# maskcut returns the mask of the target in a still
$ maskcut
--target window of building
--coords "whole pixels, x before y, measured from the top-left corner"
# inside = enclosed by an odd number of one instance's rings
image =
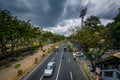
[[[120,73],[117,73],[117,80],[120,80]]]
[[[113,71],[107,71],[106,73],[105,71],[105,76],[108,77],[113,77]]]

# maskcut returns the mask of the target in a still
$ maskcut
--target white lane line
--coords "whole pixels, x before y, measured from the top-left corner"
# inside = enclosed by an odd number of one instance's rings
[[[70,63],[70,58],[68,58],[68,62]]]
[[[70,74],[71,80],[73,80],[72,70],[71,72],[70,70]]]
[[[50,60],[53,61],[54,61],[54,57]]]
[[[61,58],[60,62],[57,74],[56,79],[57,80],[58,80],[58,78],[61,66],[62,60]]]
[[[86,78],[87,78],[86,74],[82,68],[80,64],[79,67],[80,65],[80,69],[85,77]]]
[[[42,75],[40,79],[41,80],[42,80],[44,75]]]

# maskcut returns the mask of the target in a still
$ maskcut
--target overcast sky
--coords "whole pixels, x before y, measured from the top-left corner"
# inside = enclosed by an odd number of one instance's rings
[[[106,25],[107,23],[112,21],[112,20],[118,12],[118,8],[120,8],[120,0],[0,0],[0,9],[7,9],[11,11],[11,12],[14,16],[18,16],[19,19],[26,20],[31,20],[31,24],[37,26],[39,26],[45,29],[46,30],[50,30],[54,32],[55,33],[61,34],[65,34],[65,35],[69,33],[72,29],[76,27],[80,27],[81,22],[79,17],[81,9],[86,8],[86,6],[88,10],[86,15],[85,18],[90,17],[88,16],[94,15],[100,17],[101,19],[102,24]]]

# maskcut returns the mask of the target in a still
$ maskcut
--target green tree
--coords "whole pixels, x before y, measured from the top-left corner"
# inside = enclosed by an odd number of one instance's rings
[[[85,26],[80,30],[77,30],[77,31],[74,37],[75,38],[75,42],[76,41],[81,44],[81,45],[85,50],[86,55],[88,55],[92,58],[90,58],[92,63],[92,60],[99,57],[108,49],[109,45],[109,39],[108,41],[109,35],[107,29],[107,28],[100,24],[100,21],[98,17],[92,16],[88,18],[87,18],[85,22]],[[89,54],[89,50],[92,49],[91,53],[93,54]],[[97,50],[97,51],[95,54],[94,52]],[[94,54],[94,58],[92,57]]]
[[[84,23],[86,24],[84,25],[90,28],[94,28],[93,29],[99,25],[101,24],[101,23],[98,17],[94,16],[90,16],[89,19],[88,17]]]
[[[117,23],[116,24],[112,29],[111,32],[111,41],[113,44],[114,48],[120,48],[120,22],[119,22]]]
[[[114,19],[114,23],[117,24],[119,21],[120,23],[120,7],[118,10],[118,14],[117,15]]]
[[[120,41],[120,36],[119,35],[120,35],[120,9],[118,9],[119,13],[116,15],[116,17],[114,18],[114,22],[113,23],[111,23],[111,25],[108,25],[108,26],[111,26],[111,29],[110,29],[111,41],[113,45],[112,46],[113,46],[113,48],[119,48],[120,49],[120,42],[119,42]],[[112,26],[111,25],[112,25]]]
[[[12,23],[14,22],[14,18],[13,17],[10,13],[9,11],[5,10],[0,10],[0,17],[1,15],[0,20],[0,40],[1,48],[0,46],[2,55],[4,55],[7,61],[6,63],[9,63],[9,57],[10,55],[9,52],[11,53],[13,52],[14,48],[14,43],[13,45],[14,41],[14,38],[16,34],[14,34],[15,30],[12,29],[15,28],[11,25],[14,25]],[[11,43],[12,47],[11,50],[8,52],[7,45],[9,43]]]
[[[30,24],[30,20],[26,21],[18,20],[17,17],[12,16],[10,12],[11,11],[5,10],[0,10],[0,17],[1,15],[0,20],[0,48],[1,52],[0,52],[2,56],[4,56],[6,60],[6,64],[10,65],[9,64],[10,57],[11,58],[15,58],[15,56],[17,53],[15,52],[15,48],[19,46],[22,46],[24,49],[24,44],[27,43],[28,43],[27,45],[29,46],[30,44],[31,50],[33,46],[33,42],[35,42],[38,38],[39,36],[37,35],[41,33],[40,32],[38,28],[34,27]]]

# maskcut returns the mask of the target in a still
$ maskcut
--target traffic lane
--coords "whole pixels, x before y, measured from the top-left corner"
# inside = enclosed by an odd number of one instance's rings
[[[56,65],[53,75],[50,77],[45,77],[41,76],[40,80],[56,80],[56,78],[58,74],[58,70],[60,62],[61,56],[62,51],[63,53],[62,49],[63,51],[62,47],[63,49],[62,45],[60,45],[57,51],[55,57],[54,55],[54,59],[52,59],[55,63],[55,67]]]
[[[71,80],[71,74],[70,65],[68,61],[68,57],[67,54],[69,53],[65,52],[64,53],[64,59],[62,59],[60,70],[58,77],[58,80]]]
[[[64,52],[64,59],[62,59],[61,65],[59,73],[58,78],[57,80],[85,80],[85,77],[79,65],[76,61],[74,61],[72,53],[66,52]]]
[[[31,72],[24,78],[21,80],[40,80],[41,76],[43,76],[44,69],[45,69],[49,61],[51,61],[51,60],[54,56],[54,55],[57,53],[53,52],[51,53],[49,53],[51,54],[47,57],[45,59],[42,64],[41,62],[35,69],[32,70],[34,71]]]
[[[55,80],[57,75],[59,62],[61,57],[62,50],[62,46],[60,45],[57,51],[54,56],[54,58],[50,59],[55,62],[55,67],[56,65],[53,75],[50,77],[45,77],[42,75],[40,79],[41,80]]]
[[[63,49],[64,51],[63,46],[60,46],[59,49],[54,58],[54,60],[56,64],[55,63],[56,67],[55,70],[52,76],[50,77],[44,77],[40,80],[58,80],[59,73],[61,65],[62,58],[63,54]]]
[[[52,76],[50,77],[44,77],[40,80],[56,80],[56,78],[58,74],[58,70],[60,62],[61,56],[61,52],[57,52],[55,56],[54,55],[54,60],[53,60],[55,63],[55,69]]]
[[[80,64],[76,62],[78,61],[74,60],[72,53],[69,53],[70,62],[70,66],[72,67],[70,67],[72,71],[73,79],[74,80],[85,80],[85,76],[81,69],[79,65]]]

